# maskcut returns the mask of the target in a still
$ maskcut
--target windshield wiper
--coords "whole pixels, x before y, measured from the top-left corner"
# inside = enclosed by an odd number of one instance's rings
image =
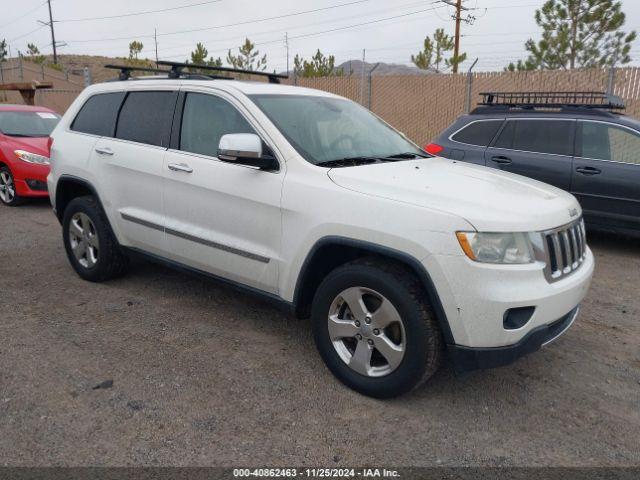
[[[375,157],[359,156],[354,157],[349,157],[337,159],[321,161],[315,164],[319,166],[330,167],[344,167],[362,165],[380,162],[384,160],[383,158]]]
[[[416,152],[404,152],[396,154],[390,155],[385,158],[402,159],[406,159],[425,158],[429,158],[428,154],[424,154]]]

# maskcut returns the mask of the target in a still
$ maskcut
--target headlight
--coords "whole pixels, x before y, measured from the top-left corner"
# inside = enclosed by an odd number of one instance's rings
[[[489,233],[467,232],[457,232],[456,235],[461,246],[465,254],[472,260],[483,263],[504,264],[523,264],[532,263],[534,260],[533,250],[527,233]]]
[[[47,157],[30,152],[22,150],[15,150],[14,153],[20,160],[30,163],[45,165],[49,165],[49,158]]]

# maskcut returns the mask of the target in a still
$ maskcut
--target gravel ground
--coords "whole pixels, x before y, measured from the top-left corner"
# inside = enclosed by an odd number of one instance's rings
[[[0,465],[135,465],[298,466],[555,465],[559,466],[640,465],[640,243],[601,235],[589,238],[597,260],[595,280],[577,323],[558,342],[508,367],[457,377],[446,367],[423,389],[399,399],[381,402],[361,396],[340,385],[325,368],[313,345],[309,324],[286,315],[266,303],[212,283],[148,263],[136,262],[127,277],[104,284],[82,282],[68,265],[61,242],[61,229],[46,202],[34,202],[20,208],[0,208]]]

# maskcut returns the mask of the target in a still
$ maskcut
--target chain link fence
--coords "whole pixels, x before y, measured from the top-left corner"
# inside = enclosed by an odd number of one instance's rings
[[[346,97],[363,105],[421,145],[428,143],[465,111],[469,91],[471,109],[480,98],[478,93],[489,91],[515,92],[556,91],[607,91],[610,81],[610,69],[591,69],[577,71],[491,72],[481,72],[468,74],[436,74],[417,76],[397,76],[343,77],[307,78],[292,79],[289,83],[322,90]],[[640,67],[615,69],[613,81],[613,93],[621,97],[626,103],[625,114],[640,118]]]
[[[575,70],[571,71],[493,72],[391,76],[366,73],[341,77],[291,78],[284,83],[327,91],[353,100],[368,108],[422,146],[433,139],[467,109],[467,101],[472,108],[479,99],[479,93],[487,91],[518,92],[553,91],[612,91],[626,102],[626,115],[640,117],[640,67],[627,67],[614,70],[604,69]],[[91,83],[91,76],[85,69],[69,69],[62,72],[18,59],[3,63],[0,80],[5,83],[16,82],[46,81],[53,83],[53,88],[36,91],[36,103],[63,113],[85,86]],[[0,92],[0,102],[23,103],[19,92]]]

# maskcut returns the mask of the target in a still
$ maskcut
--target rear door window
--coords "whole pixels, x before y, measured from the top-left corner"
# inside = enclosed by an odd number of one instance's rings
[[[119,115],[116,130],[116,138],[157,146],[168,147],[172,120],[177,96],[177,92],[163,91],[143,91],[139,92],[130,92],[125,100]]]
[[[508,120],[496,141],[494,147],[518,150],[528,152],[573,156],[574,121],[569,120],[531,119],[523,119],[521,120]]]
[[[116,120],[120,106],[125,96],[125,92],[114,92],[94,95],[89,98],[82,107],[75,118],[71,126],[71,130],[84,133],[102,136],[112,137],[114,135]]]
[[[454,141],[461,143],[485,147],[488,146],[495,136],[503,121],[501,120],[483,120],[481,121],[476,121],[469,124],[461,130],[454,134],[451,138]]]
[[[636,164],[640,164],[640,135],[627,129],[606,123],[583,121],[579,140],[581,149],[581,156],[584,158],[604,160]]]

